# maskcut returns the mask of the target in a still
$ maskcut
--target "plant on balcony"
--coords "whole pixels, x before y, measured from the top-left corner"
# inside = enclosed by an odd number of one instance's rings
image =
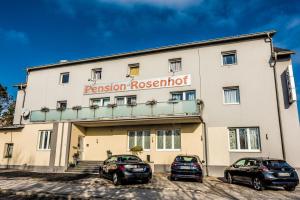
[[[90,105],[90,109],[94,109],[94,110],[99,108],[99,105]]]
[[[50,109],[46,107],[42,107],[41,110],[41,112],[49,112]]]
[[[157,104],[157,100],[153,99],[151,100],[146,102],[146,105],[153,105]]]
[[[62,111],[61,112],[67,109],[64,107],[59,107],[55,109],[58,111]]]
[[[81,110],[83,108],[80,106],[76,106],[72,107],[72,109],[78,111],[76,110]]]
[[[115,104],[108,104],[107,107],[113,108],[117,106],[117,104],[113,103]]]
[[[130,149],[130,150],[133,155],[139,155],[143,150],[144,149],[140,146],[135,146]]]

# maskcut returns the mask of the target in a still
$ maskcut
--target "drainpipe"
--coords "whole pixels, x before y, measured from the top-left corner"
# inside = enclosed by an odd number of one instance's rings
[[[207,127],[205,122],[202,116],[203,116],[204,103],[201,99],[199,102],[200,112],[200,119],[203,124],[204,141],[204,148],[205,164],[206,176],[209,176],[208,163],[208,159],[207,142]]]
[[[282,155],[284,160],[286,160],[285,146],[284,141],[282,126],[282,121],[280,109],[278,90],[278,83],[276,73],[277,75],[276,69],[277,57],[277,53],[275,52],[274,51],[273,41],[272,38],[268,32],[268,38],[270,42],[271,54],[271,61],[274,61],[273,65],[270,61],[270,64],[273,69],[273,73],[275,84],[276,101],[277,107],[277,111],[279,124],[279,128],[281,141]]]

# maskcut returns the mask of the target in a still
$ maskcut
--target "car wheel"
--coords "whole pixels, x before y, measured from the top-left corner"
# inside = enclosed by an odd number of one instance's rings
[[[259,177],[255,177],[253,180],[253,185],[254,189],[260,191],[264,189],[263,184],[260,178]]]
[[[286,186],[283,188],[287,191],[294,191],[295,190],[295,186]]]
[[[228,172],[226,177],[227,181],[227,183],[232,184],[233,182],[232,175]]]
[[[121,184],[121,182],[119,177],[116,172],[115,174],[114,172],[113,177],[113,184],[116,185],[116,186]]]
[[[200,183],[203,183],[203,178],[201,177],[196,180]]]
[[[149,180],[151,179],[147,178],[143,180],[142,181],[143,184],[147,184],[151,181]]]

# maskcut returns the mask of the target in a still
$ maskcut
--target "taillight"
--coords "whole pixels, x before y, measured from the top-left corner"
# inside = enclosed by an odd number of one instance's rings
[[[265,166],[261,166],[260,169],[260,171],[264,172],[268,172],[270,170]]]
[[[118,168],[119,170],[124,171],[125,171],[125,166],[123,165],[119,165]]]
[[[196,168],[201,168],[201,166],[197,163],[193,163],[193,167]]]

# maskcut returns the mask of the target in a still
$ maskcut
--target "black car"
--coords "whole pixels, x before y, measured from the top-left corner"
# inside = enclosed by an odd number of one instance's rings
[[[117,185],[121,184],[126,181],[134,181],[138,180],[144,182],[142,183],[147,183],[151,180],[152,176],[152,171],[150,165],[144,162],[138,157],[134,155],[114,155],[105,160],[103,164],[104,165],[101,165],[99,169],[99,173],[100,177],[103,177],[111,179],[115,185]]]
[[[177,155],[175,159],[171,166],[171,174],[170,179],[172,180],[176,180],[180,178],[196,179],[198,181],[202,183],[203,181],[203,177],[202,164],[198,156],[190,155]]]
[[[291,167],[286,161],[278,159],[260,158],[242,158],[237,161],[232,165],[224,171],[224,176],[227,180],[228,183],[239,182],[250,184],[257,190],[262,190],[268,186],[279,186],[284,187],[285,190],[289,191],[293,191],[299,183],[298,175],[294,168]]]

